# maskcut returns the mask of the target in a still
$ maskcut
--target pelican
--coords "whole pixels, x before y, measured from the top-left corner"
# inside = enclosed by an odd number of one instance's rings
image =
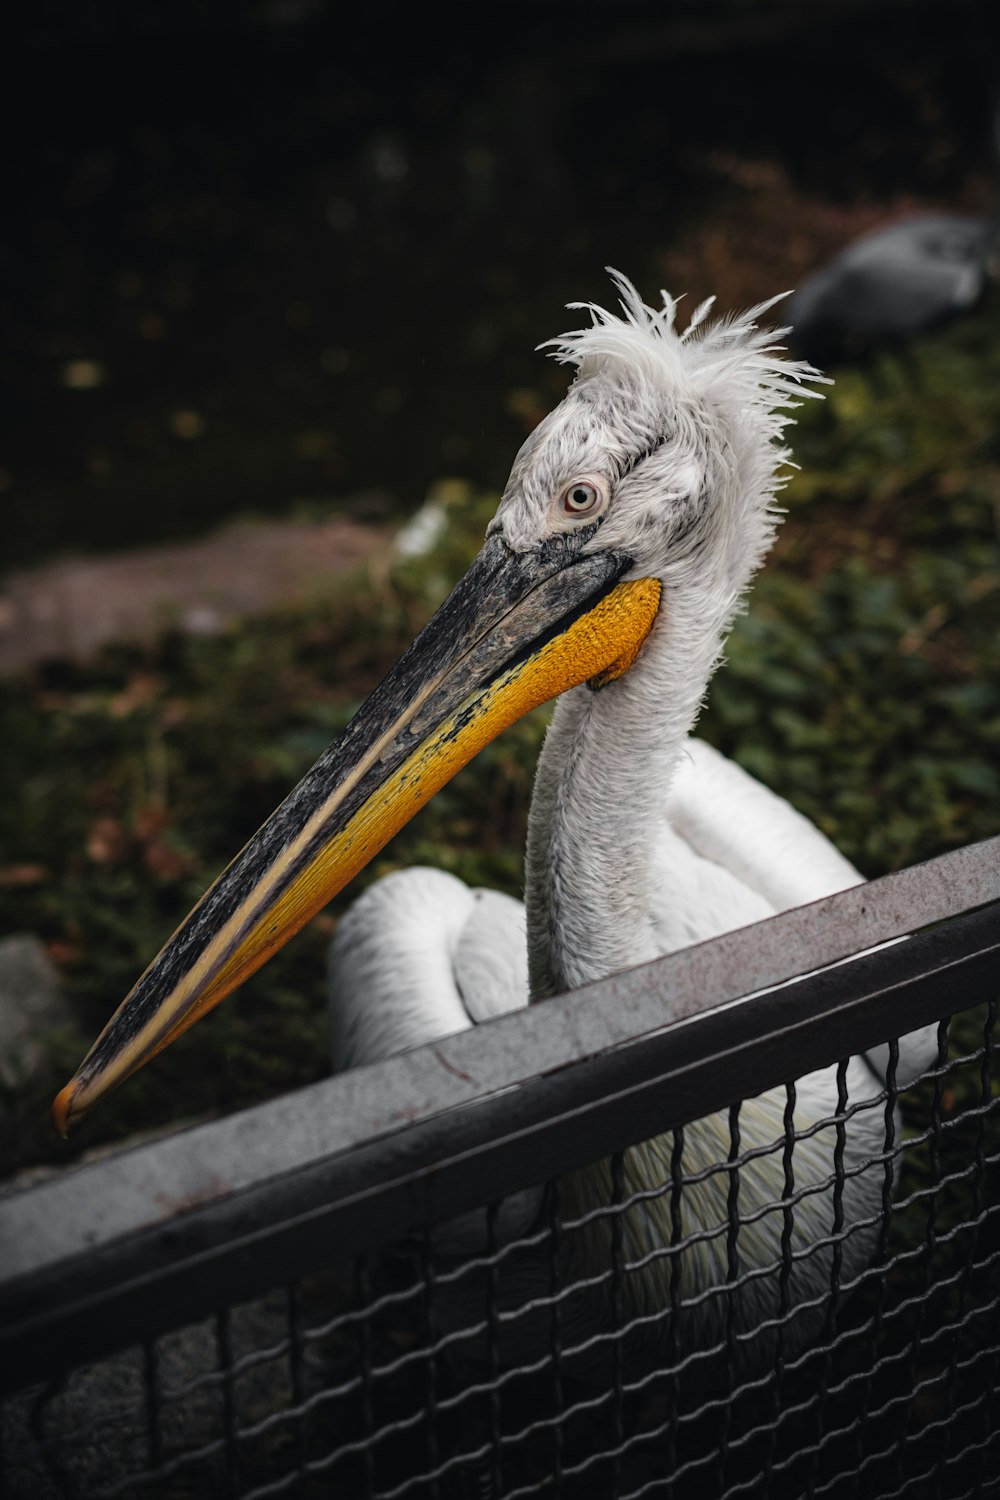
[[[862,876],[792,807],[690,734],[729,629],[780,519],[775,502],[790,456],[781,439],[792,409],[823,378],[808,364],[792,361],[759,320],[779,298],[735,317],[712,320],[710,298],[679,332],[673,297],[649,307],[626,277],[613,272],[621,313],[582,303],[590,322],[543,345],[577,371],[566,396],[523,444],[481,551],[452,593],[352,721],[210,889],[138,981],[53,1106],[61,1131],[232,991],[365,866],[403,824],[492,737],[536,705],[558,697],[533,787],[523,904],[467,887],[444,873],[422,869],[388,876],[357,901],[336,932],[331,962],[336,1065],[353,1068],[858,883]],[[682,1231],[695,1237],[680,1259],[680,1283],[697,1340],[709,1345],[727,1325],[748,1360],[761,1320],[802,1308],[785,1350],[816,1326],[830,1278],[839,1079],[833,1067],[798,1081],[794,1104],[796,1169],[790,1271],[783,1279],[785,1089],[743,1102],[742,1147],[768,1148],[741,1167],[739,1264],[754,1273],[734,1299],[720,1293],[727,1279],[727,1117],[710,1115],[685,1130]],[[661,1339],[670,1292],[670,1138],[655,1138],[624,1153],[625,1315],[642,1325],[635,1343]],[[883,1109],[845,1111],[842,1097],[842,1285],[872,1258],[885,1176],[862,1168],[883,1146]],[[573,1272],[606,1286],[612,1228],[605,1213],[573,1235]],[[611,1200],[610,1166],[602,1162],[565,1180],[563,1211],[580,1215]],[[845,1083],[851,1103],[878,1093],[886,1061],[875,1053],[850,1060]],[[581,1331],[606,1323],[608,1292],[578,1295],[566,1312]],[[913,1078],[934,1054],[924,1032],[902,1047],[897,1082]],[[502,1234],[514,1238],[536,1214],[539,1196],[514,1199]],[[482,1243],[483,1221],[472,1214],[453,1227],[451,1249]],[[519,1269],[528,1282],[543,1270],[526,1254]]]

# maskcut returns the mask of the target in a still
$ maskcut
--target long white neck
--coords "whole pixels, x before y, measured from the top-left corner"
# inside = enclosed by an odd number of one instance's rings
[[[671,591],[668,584],[658,618],[637,662],[623,677],[596,692],[581,686],[559,701],[540,757],[531,807],[526,857],[526,884],[530,993],[533,1002],[659,956],[652,919],[655,898],[654,851],[660,817],[687,735],[697,715],[734,602],[733,592],[706,611],[702,589]]]

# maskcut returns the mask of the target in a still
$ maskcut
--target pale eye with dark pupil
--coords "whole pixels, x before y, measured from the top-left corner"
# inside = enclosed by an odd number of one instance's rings
[[[562,502],[564,511],[574,514],[586,513],[595,508],[599,501],[600,496],[596,486],[585,482],[570,486],[564,493]]]

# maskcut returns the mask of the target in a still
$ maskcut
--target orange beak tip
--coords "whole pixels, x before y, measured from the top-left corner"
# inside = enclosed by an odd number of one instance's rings
[[[68,1136],[73,1113],[72,1104],[75,1093],[75,1082],[70,1082],[59,1092],[52,1105],[51,1114],[54,1126],[60,1136],[64,1138]]]

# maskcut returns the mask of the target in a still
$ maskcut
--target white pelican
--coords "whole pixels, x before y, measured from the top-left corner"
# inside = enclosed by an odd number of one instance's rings
[[[672,297],[652,308],[616,273],[623,316],[590,306],[590,325],[552,341],[556,357],[578,368],[568,395],[524,443],[481,552],[455,590],[347,728],[211,888],[124,1001],[53,1108],[61,1130],[230,992],[369,862],[396,830],[483,745],[526,710],[560,694],[535,783],[527,855],[525,917],[518,904],[429,870],[391,876],[368,892],[342,922],[333,951],[337,1064],[365,1063],[609,974],[858,882],[861,877],[807,820],[704,744],[688,738],[730,625],[779,519],[774,500],[788,456],[780,441],[790,407],[818,373],[788,359],[756,321],[773,303],[712,323],[705,302],[678,334]],[[825,1125],[795,1143],[791,1275],[750,1279],[737,1299],[711,1293],[727,1281],[727,1192],[729,1135],[724,1116],[712,1116],[685,1131],[684,1171],[708,1173],[683,1193],[683,1230],[703,1233],[683,1255],[681,1283],[699,1339],[715,1340],[734,1301],[735,1332],[749,1345],[761,1319],[821,1298],[829,1286],[837,1126]],[[625,1276],[626,1315],[651,1318],[658,1334],[669,1295],[669,1210],[670,1140],[664,1137],[625,1153],[624,1192],[647,1192],[623,1214]],[[776,1146],[741,1167],[739,1257],[744,1269],[782,1266],[785,1090],[745,1101],[740,1118],[743,1148]],[[883,1144],[884,1111],[864,1108],[844,1121],[842,1284],[870,1258],[877,1233],[884,1172],[860,1168]],[[831,1118],[838,1106],[835,1068],[798,1081],[793,1114],[798,1132]],[[598,1276],[610,1261],[610,1220],[600,1216],[574,1238],[575,1267]],[[610,1200],[607,1163],[568,1178],[563,1207],[582,1211]],[[853,1058],[845,1075],[850,1101],[877,1093],[885,1057]],[[934,1055],[926,1033],[904,1046],[897,1079],[902,1086]],[[786,1351],[822,1313],[814,1308],[787,1337]],[[475,1241],[482,1223],[471,1215],[462,1232]]]

